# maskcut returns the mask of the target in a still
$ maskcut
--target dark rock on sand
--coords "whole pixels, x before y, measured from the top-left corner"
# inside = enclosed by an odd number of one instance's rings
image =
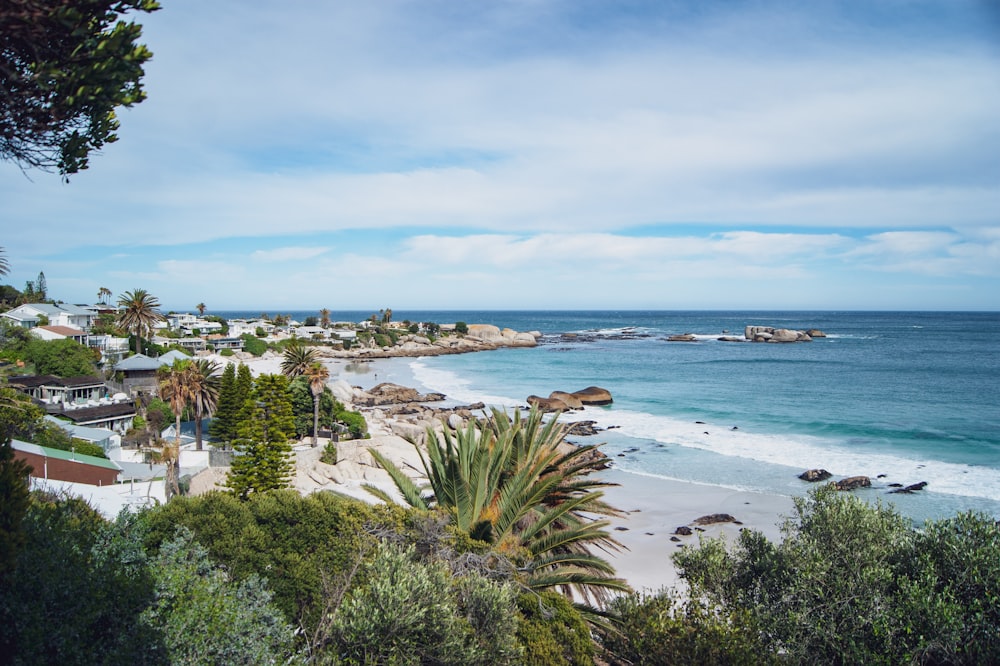
[[[682,536],[691,536],[693,533],[691,528],[687,526],[680,526],[675,529],[674,534]]]
[[[865,476],[855,476],[842,479],[834,483],[834,485],[837,490],[844,491],[854,490],[858,488],[867,487],[871,487],[871,481],[869,477]]]
[[[731,515],[723,513],[713,514],[700,517],[691,522],[696,525],[707,525],[721,523],[738,523],[738,521]]]
[[[810,482],[819,482],[830,478],[833,474],[824,469],[817,468],[808,470],[799,475],[798,478]]]

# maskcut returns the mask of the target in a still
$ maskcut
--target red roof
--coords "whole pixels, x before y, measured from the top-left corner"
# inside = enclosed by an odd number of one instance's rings
[[[76,337],[86,335],[85,331],[69,327],[57,325],[48,325],[37,327],[47,331],[68,337]]]

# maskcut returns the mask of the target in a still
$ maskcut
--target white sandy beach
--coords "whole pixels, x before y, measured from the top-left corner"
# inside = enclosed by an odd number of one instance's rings
[[[612,534],[628,549],[608,556],[620,575],[639,591],[653,592],[677,585],[678,577],[671,556],[680,547],[698,544],[699,538],[723,535],[731,540],[744,528],[759,530],[772,540],[780,539],[780,523],[793,512],[792,498],[736,490],[729,488],[662,478],[609,469],[601,473],[603,477],[617,485],[605,489],[605,499],[627,514],[612,520]],[[297,470],[293,485],[299,492],[307,493],[319,490],[332,490],[368,501],[375,501],[362,485],[372,484],[394,494],[394,487],[385,472],[373,464],[368,449],[374,448],[418,476],[420,463],[413,445],[390,430],[390,426],[377,412],[368,414],[372,438],[367,440],[341,442],[338,446],[338,463],[335,467],[318,461],[325,439],[314,449],[306,444],[296,447]],[[346,382],[352,386],[367,389],[381,382],[391,382],[413,386],[408,358],[359,361],[349,359],[323,359],[330,370],[331,383]],[[281,356],[272,355],[264,358],[245,360],[254,375],[280,372]],[[739,523],[721,523],[699,527],[691,525],[697,518],[712,514],[729,514]],[[689,536],[674,536],[679,526],[692,526],[693,534]],[[214,361],[232,362],[236,359],[213,356]]]

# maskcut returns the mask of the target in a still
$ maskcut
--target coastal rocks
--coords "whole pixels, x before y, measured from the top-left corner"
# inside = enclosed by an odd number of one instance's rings
[[[890,491],[890,494],[894,494],[898,493],[903,494],[911,494],[914,492],[923,490],[927,486],[927,482],[919,482],[907,486]]]
[[[817,482],[824,481],[830,478],[832,474],[826,470],[817,468],[815,469],[808,470],[799,475],[798,478],[808,482]]]
[[[822,331],[818,329],[808,329],[805,333],[811,338],[824,338],[828,336]]]
[[[525,399],[528,404],[547,412],[564,411],[575,409],[580,409],[585,406],[600,406],[612,404],[613,399],[609,391],[600,387],[593,386],[571,393],[559,391],[552,392],[547,399],[536,395],[530,395]]]
[[[745,327],[744,336],[747,340],[755,342],[787,343],[794,342],[808,342],[812,340],[812,336],[808,335],[806,331],[802,331],[790,329],[748,325]]]
[[[382,383],[370,389],[366,392],[361,392],[355,395],[353,401],[357,406],[371,407],[404,403],[440,401],[445,399],[445,395],[438,393],[420,394],[416,389],[389,383]]]
[[[595,421],[587,420],[568,424],[567,435],[580,436],[589,436],[596,435],[599,431]]]
[[[667,339],[668,342],[696,342],[697,340],[696,335],[689,333],[683,334],[677,334],[669,336]]]
[[[849,491],[861,488],[871,487],[871,481],[869,477],[865,476],[852,476],[837,481],[833,484],[837,491]]]
[[[691,528],[687,526],[681,526],[676,528],[673,534],[681,536],[690,536],[694,533]]]
[[[592,386],[579,391],[574,392],[573,395],[577,397],[583,405],[594,406],[600,406],[612,404],[613,400],[610,392],[605,389],[596,386]]]

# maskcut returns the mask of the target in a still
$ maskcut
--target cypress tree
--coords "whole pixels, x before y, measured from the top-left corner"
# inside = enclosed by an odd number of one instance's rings
[[[219,396],[215,415],[209,427],[209,434],[215,440],[227,442],[232,440],[235,434],[235,426],[242,402],[236,392],[236,372],[235,365],[230,363],[226,365],[220,381]]]

